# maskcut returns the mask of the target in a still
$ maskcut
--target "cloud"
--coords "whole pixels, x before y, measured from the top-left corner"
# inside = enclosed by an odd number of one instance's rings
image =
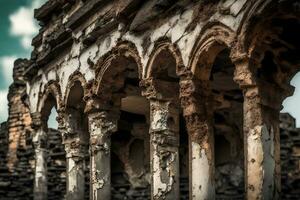
[[[30,8],[24,7],[20,7],[16,12],[9,16],[9,17],[11,24],[10,31],[12,35],[17,36],[30,36],[36,33],[38,29],[38,28],[32,16],[33,16],[33,12]]]
[[[2,72],[4,80],[1,84],[5,84],[5,86],[9,86],[11,83],[13,79],[12,75],[13,73],[13,66],[14,62],[17,58],[17,56],[2,56],[4,57],[0,57],[0,68]]]
[[[6,121],[8,116],[8,105],[7,107],[8,103],[7,98],[8,90],[0,90],[0,103],[1,101],[0,111],[1,115],[0,113],[0,123]]]
[[[30,6],[23,6],[10,15],[9,14],[10,26],[10,34],[13,36],[19,37],[20,44],[22,45],[24,49],[29,50],[31,49],[31,40],[33,36],[37,33],[39,28],[33,16],[34,16],[34,9],[42,5],[45,1],[46,0],[33,0]]]

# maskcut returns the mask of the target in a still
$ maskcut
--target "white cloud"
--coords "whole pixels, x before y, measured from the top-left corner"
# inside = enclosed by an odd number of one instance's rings
[[[23,6],[21,7],[9,16],[10,24],[10,34],[13,36],[19,37],[20,42],[24,49],[29,50],[31,49],[31,40],[33,36],[37,33],[39,28],[33,16],[34,16],[34,9],[42,5],[45,1],[46,0],[33,0],[30,6]]]
[[[8,105],[7,107],[8,103],[7,98],[8,90],[0,90],[0,123],[6,121],[8,116]]]
[[[33,19],[33,11],[29,8],[25,7],[21,7],[15,12],[11,15],[9,17],[11,24],[10,31],[12,35],[17,36],[30,36],[36,33],[38,29],[38,28],[34,20]]]
[[[2,56],[4,57],[0,57],[0,68],[2,72],[5,84],[6,84],[8,87],[9,83],[10,85],[13,79],[12,77],[13,71],[13,67],[14,61],[18,58],[15,56]]]

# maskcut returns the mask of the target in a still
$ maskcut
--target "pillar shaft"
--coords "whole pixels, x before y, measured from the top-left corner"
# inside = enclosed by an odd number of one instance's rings
[[[47,135],[45,131],[40,127],[35,133],[33,140],[33,142],[35,149],[35,170],[34,191],[34,199],[37,200],[42,200],[47,199],[47,156],[46,135]]]
[[[173,107],[172,103],[167,101],[168,102],[154,100],[150,100],[150,111],[151,109],[150,118],[150,145],[151,161],[152,183],[152,199],[165,199],[170,200],[179,199],[179,152],[178,148],[179,144],[179,115],[178,108]]]
[[[279,112],[275,109],[261,105],[261,98],[259,95],[257,87],[245,89],[244,112],[244,134],[245,138],[244,142],[246,171],[246,178],[245,176],[247,199],[279,199],[280,185],[280,152],[279,125],[278,120]]]
[[[208,105],[211,101],[209,98],[209,94],[204,94],[203,91],[208,91],[208,88],[203,86],[203,84],[191,79],[185,79],[180,81],[180,97],[184,116],[186,121],[187,131],[189,135],[189,156],[190,164],[189,177],[190,185],[190,199],[215,199],[214,167],[214,138],[212,124],[212,106]]]
[[[66,162],[67,174],[66,181],[67,185],[66,190],[67,190],[66,199],[69,200],[80,200],[84,199],[85,187],[85,169],[86,165],[85,161],[85,157],[87,146],[86,142],[82,138],[84,134],[89,134],[87,133],[83,133],[82,128],[81,116],[78,110],[68,109],[68,111],[64,110],[59,112],[58,123],[59,121],[59,130],[63,137],[63,142],[65,146],[66,156]]]
[[[85,183],[85,171],[84,173],[85,166],[84,151],[84,147],[80,142],[78,138],[74,140],[66,142],[65,145],[66,154],[67,172],[67,200],[80,200],[84,199]]]
[[[91,156],[90,160],[91,178],[91,190],[92,194],[91,199],[96,200],[101,200],[99,199],[108,200],[111,198],[111,137],[111,133],[117,131],[117,119],[111,119],[108,115],[108,113],[103,111],[104,112],[95,112],[88,115],[89,120],[90,142],[90,150]]]
[[[198,130],[194,136],[195,133],[189,133],[189,157],[191,166],[190,177],[190,191],[191,199],[215,199],[214,171],[213,145],[213,130],[209,127],[208,122],[199,122],[203,128],[202,130]],[[197,123],[196,121],[191,123]]]

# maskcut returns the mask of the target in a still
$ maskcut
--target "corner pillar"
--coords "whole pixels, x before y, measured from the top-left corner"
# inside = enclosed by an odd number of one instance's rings
[[[280,191],[280,142],[279,123],[278,119],[279,115],[279,110],[262,105],[261,98],[259,94],[259,90],[256,86],[252,88],[247,88],[244,92],[244,139],[245,143],[244,150],[245,148],[246,175],[245,179],[246,187],[247,199],[279,199]]]
[[[210,98],[209,87],[207,82],[201,82],[190,77],[180,79],[180,98],[189,137],[189,153],[190,169],[189,174],[190,199],[196,200],[201,199],[205,200],[215,199],[214,154],[214,145],[213,120],[213,106],[209,104],[213,101]]]
[[[280,178],[280,143],[279,120],[279,113],[281,106],[284,91],[280,88],[274,85],[259,79],[252,74],[248,59],[242,59],[236,61],[235,81],[238,82],[244,93],[244,142],[245,168],[245,181],[246,199],[280,199]]]
[[[37,112],[32,114],[33,127],[34,133],[33,138],[33,142],[35,154],[35,167],[34,188],[34,200],[42,200],[47,199],[47,134],[44,129],[43,125],[44,125],[42,120],[41,118],[41,114]]]

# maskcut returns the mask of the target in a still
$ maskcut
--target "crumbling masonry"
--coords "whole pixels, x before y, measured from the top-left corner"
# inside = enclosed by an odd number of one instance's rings
[[[293,94],[294,88],[288,83],[300,68],[300,3],[296,0],[155,0],[116,0],[112,1],[96,0],[51,0],[35,11],[35,17],[41,25],[40,33],[31,41],[34,48],[30,60],[16,60],[14,68],[14,82],[10,88],[9,99],[9,117],[7,123],[2,125],[0,189],[1,199],[66,199],[70,200],[95,199],[153,199],[157,200],[190,199],[300,199],[300,131],[295,128],[295,121],[287,114],[279,115],[284,99]],[[52,107],[57,111],[58,130],[49,129],[47,123]]]

